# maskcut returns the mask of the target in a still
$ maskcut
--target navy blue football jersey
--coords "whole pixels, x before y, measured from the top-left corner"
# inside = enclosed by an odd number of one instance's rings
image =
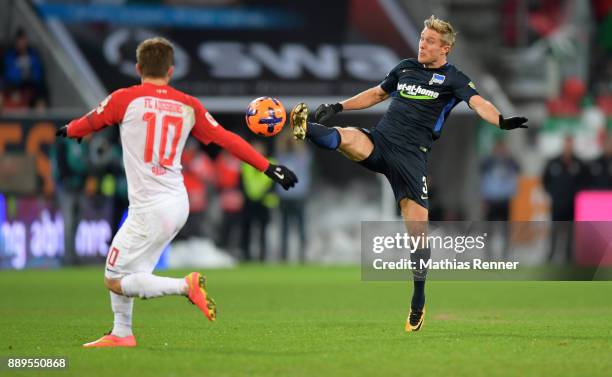
[[[471,97],[478,94],[471,80],[454,66],[448,63],[439,68],[426,68],[413,58],[401,61],[387,76],[380,85],[385,92],[389,93],[392,99],[388,109],[376,128],[390,142],[401,145],[405,143],[430,148],[433,141],[439,137],[445,122],[453,108],[462,100],[468,103]]]

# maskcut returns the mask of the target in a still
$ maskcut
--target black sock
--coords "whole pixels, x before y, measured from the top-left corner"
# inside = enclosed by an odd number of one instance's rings
[[[411,308],[422,310],[424,306],[425,302],[425,280],[414,280],[414,289],[412,298],[411,303]]]
[[[427,273],[427,268],[423,267],[424,263],[430,260],[431,256],[431,252],[430,248],[422,248],[414,251],[411,255],[411,260],[415,265],[413,270],[414,284],[414,290],[411,303],[411,307],[420,310],[424,307],[425,301],[425,284]]]
[[[340,143],[340,135],[338,131],[334,128],[325,126],[317,123],[312,122],[308,122],[306,137],[312,142],[316,145],[322,148],[330,150],[335,150],[339,147]]]

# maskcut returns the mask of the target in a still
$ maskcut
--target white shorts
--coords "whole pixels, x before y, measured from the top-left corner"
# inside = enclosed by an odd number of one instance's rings
[[[127,218],[113,239],[106,261],[105,278],[118,279],[126,275],[140,272],[151,273],[158,261],[163,251],[176,235],[186,222],[189,212],[189,203],[186,195],[167,200],[160,204],[150,208],[134,210],[130,209]]]

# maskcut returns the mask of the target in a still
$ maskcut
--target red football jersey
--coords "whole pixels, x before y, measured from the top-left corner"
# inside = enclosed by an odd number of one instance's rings
[[[123,154],[123,159],[128,185],[130,208],[146,207],[163,201],[167,196],[183,195],[185,191],[181,169],[181,156],[186,141],[190,133],[206,145],[212,142],[226,149],[239,158],[261,171],[267,169],[269,162],[238,135],[226,130],[220,125],[197,99],[166,85],[162,86],[149,83],[142,84],[115,91],[100,103],[98,107],[81,118],[72,121],[68,126],[68,137],[81,137],[111,125],[119,125]]]

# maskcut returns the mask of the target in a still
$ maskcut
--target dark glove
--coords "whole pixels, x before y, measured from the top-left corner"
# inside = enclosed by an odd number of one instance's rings
[[[61,137],[68,138],[68,126],[66,125],[60,128],[61,129],[56,130],[55,136],[57,137]],[[82,139],[82,137],[78,138],[75,140],[79,143],[81,143]]]
[[[524,124],[529,120],[527,118],[523,117],[516,117],[504,118],[500,113],[499,118],[499,125],[501,129],[505,130],[509,130],[519,128],[528,128],[528,126]]]
[[[291,170],[284,166],[280,165],[275,165],[270,163],[268,168],[266,169],[265,174],[273,180],[279,184],[286,190],[292,187],[294,187],[298,180],[295,174]]]
[[[323,104],[318,107],[315,112],[315,121],[319,123],[324,122],[343,110],[343,105],[339,103],[333,104]]]

